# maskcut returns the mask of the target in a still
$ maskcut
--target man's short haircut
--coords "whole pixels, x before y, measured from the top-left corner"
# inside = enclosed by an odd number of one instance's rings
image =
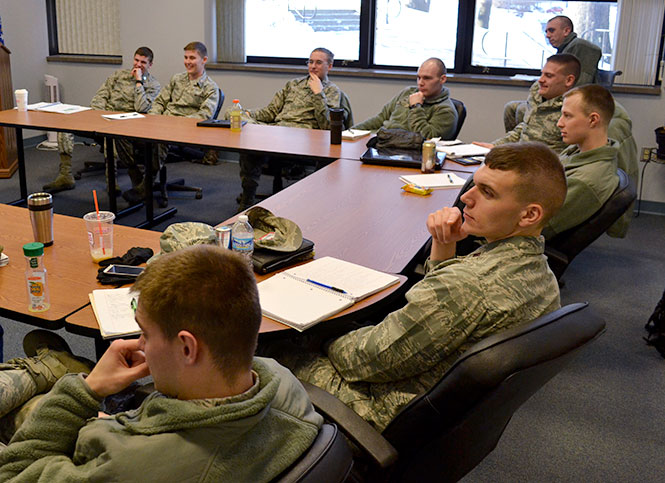
[[[566,28],[566,27],[570,28],[570,31],[573,32],[574,30],[573,23],[571,19],[569,17],[561,15],[559,15],[552,18],[548,21],[548,23],[554,20],[559,20],[562,28]]]
[[[563,72],[565,76],[573,75],[576,81],[579,79],[581,71],[581,64],[578,58],[572,54],[562,53],[560,54],[555,54],[547,58],[547,62],[552,62],[563,67]]]
[[[203,57],[207,57],[207,50],[206,45],[201,42],[195,41],[187,44],[184,48],[185,51],[197,51],[199,55],[203,58]]]
[[[262,317],[254,274],[243,257],[229,250],[209,245],[195,245],[162,256],[150,263],[136,281],[131,290],[139,294],[141,308],[169,340],[174,339],[181,330],[187,330],[208,348],[216,364],[230,380],[250,368],[255,350]]]
[[[319,47],[314,49],[313,49],[312,53],[315,52],[320,52],[326,55],[328,59],[328,63],[331,64],[334,62],[334,55],[332,51],[323,47]]]
[[[447,71],[446,67],[444,63],[441,59],[435,57],[431,57],[426,60],[426,61],[422,63],[424,64],[428,62],[433,62],[437,66],[438,72],[438,76],[440,76],[447,75]]]
[[[488,168],[504,171],[512,171],[518,174],[518,180],[515,187],[518,199],[526,203],[537,203],[543,207],[544,215],[539,226],[544,226],[547,222],[562,206],[566,196],[567,186],[564,169],[556,153],[544,144],[538,142],[507,143],[495,147],[486,155],[485,163]]]
[[[563,95],[564,99],[573,95],[577,95],[581,96],[582,102],[582,107],[583,111],[587,116],[593,112],[597,112],[600,116],[601,122],[604,126],[608,126],[614,114],[615,108],[615,102],[611,93],[605,88],[597,84],[589,84],[578,87],[572,89]]]
[[[140,47],[135,51],[135,55],[139,55],[148,58],[149,62],[152,63],[153,61],[154,56],[153,52],[149,47],[143,46],[141,47]]]

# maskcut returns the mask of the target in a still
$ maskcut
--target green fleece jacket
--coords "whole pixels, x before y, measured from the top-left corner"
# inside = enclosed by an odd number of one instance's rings
[[[379,114],[353,126],[353,129],[361,129],[375,131],[382,127],[393,129],[401,129],[419,133],[426,139],[437,137],[444,139],[451,139],[455,132],[458,120],[458,114],[450,98],[449,88],[443,87],[439,95],[432,99],[424,101],[422,107],[409,108],[409,96],[418,91],[417,87],[410,87],[405,89],[384,106]]]
[[[638,163],[637,146],[634,138],[632,134],[632,121],[624,107],[615,100],[615,110],[614,115],[609,124],[608,131],[608,137],[618,142],[618,146],[617,165],[627,174],[634,186],[637,186],[639,168]],[[614,237],[623,238],[627,233],[630,221],[633,215],[632,205],[623,216],[608,229],[607,234]]]
[[[617,187],[619,180],[617,173],[617,160],[618,144],[610,140],[609,144],[582,153],[577,145],[571,145],[561,153],[560,158],[564,168],[568,185],[566,197],[563,206],[544,228],[542,234],[548,239],[585,221],[600,209]]]
[[[598,66],[598,63],[601,57],[601,49],[596,45],[578,37],[576,33],[572,31],[557,49],[557,54],[565,53],[575,55],[580,62],[581,66],[580,76],[576,83],[577,86],[596,82]]]
[[[270,481],[299,457],[313,443],[323,420],[314,410],[302,386],[289,371],[271,359],[255,358],[253,368],[257,375],[254,386],[243,394],[229,398],[193,401],[182,401],[153,392],[138,409],[108,417],[96,418],[100,403],[80,375],[70,374],[60,379],[31,416],[21,427],[8,446],[0,455],[0,481],[33,482],[65,481],[70,482],[150,481],[171,482]]]

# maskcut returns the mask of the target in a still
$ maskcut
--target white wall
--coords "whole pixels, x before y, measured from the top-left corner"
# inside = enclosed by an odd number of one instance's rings
[[[43,0],[0,0],[0,15],[2,19],[5,43],[12,52],[12,75],[14,88],[23,87],[29,89],[31,102],[41,100],[38,93],[43,93],[43,74],[51,74],[59,78],[63,101],[71,103],[87,104],[101,84],[118,66],[93,64],[47,63],[48,47],[45,6]],[[135,49],[141,45],[149,45],[155,53],[155,62],[152,71],[164,85],[173,73],[182,71],[182,47],[191,40],[202,40],[212,49],[211,13],[213,0],[195,0],[184,2],[177,0],[145,0],[139,1],[121,0],[121,45],[124,69],[129,66]],[[460,137],[465,140],[491,140],[502,135],[502,106],[509,100],[527,98],[527,88],[521,88],[450,83],[453,96],[466,104],[468,115]],[[268,103],[273,94],[292,76],[285,74],[251,73],[232,71],[213,71],[209,73],[223,90],[228,100],[238,98],[245,107],[260,107]],[[357,122],[375,114],[405,83],[400,81],[363,79],[335,76],[334,69],[330,76],[349,96],[353,107],[354,117]],[[617,94],[617,99],[629,112],[633,120],[633,131],[638,147],[655,145],[654,129],[665,124],[665,99],[661,96],[648,96]],[[665,203],[665,165],[650,165],[645,175],[643,199]]]

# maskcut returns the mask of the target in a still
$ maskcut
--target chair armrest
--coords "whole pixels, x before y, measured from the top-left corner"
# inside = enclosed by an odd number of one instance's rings
[[[327,420],[335,422],[349,439],[366,453],[379,468],[385,469],[394,464],[398,456],[397,450],[379,433],[356,413],[334,396],[320,388],[309,383],[301,380],[314,406]]]
[[[567,256],[562,252],[546,244],[544,254],[548,259],[548,264],[550,268],[554,274],[557,280],[560,280],[563,273],[566,269],[570,262]]]

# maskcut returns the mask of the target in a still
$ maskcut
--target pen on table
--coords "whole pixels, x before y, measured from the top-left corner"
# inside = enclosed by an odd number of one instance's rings
[[[447,174],[448,180],[449,178],[450,183],[454,183],[454,182],[450,174]]]
[[[310,279],[307,279],[307,282],[312,283],[319,286],[341,293],[345,294],[347,293],[345,290],[329,285]]]

